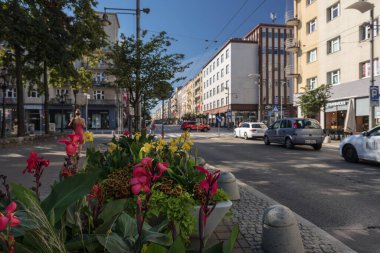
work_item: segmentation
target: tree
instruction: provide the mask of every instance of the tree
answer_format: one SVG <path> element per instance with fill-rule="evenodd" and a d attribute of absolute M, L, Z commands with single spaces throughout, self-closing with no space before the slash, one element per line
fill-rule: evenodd
<path fill-rule="evenodd" d="M 146 38 L 146 32 L 143 32 L 140 41 L 136 42 L 134 36 L 129 37 L 121 36 L 121 41 L 114 45 L 110 57 L 114 67 L 108 72 L 115 77 L 117 87 L 126 89 L 129 95 L 128 99 L 134 110 L 135 119 L 134 129 L 139 131 L 140 114 L 139 109 L 139 104 L 145 101 L 155 99 L 154 89 L 156 84 L 165 81 L 171 84 L 175 83 L 184 78 L 175 75 L 182 72 L 191 64 L 182 65 L 181 61 L 185 58 L 183 54 L 168 54 L 167 49 L 171 44 L 172 39 L 167 36 L 165 32 L 152 36 L 150 39 Z M 139 58 L 136 51 L 137 47 L 139 52 Z"/>
<path fill-rule="evenodd" d="M 315 118 L 318 113 L 320 113 L 321 109 L 325 110 L 326 104 L 328 103 L 330 96 L 331 98 L 330 88 L 331 90 L 331 85 L 327 85 L 323 84 L 318 87 L 318 88 L 311 90 L 307 88 L 306 90 L 305 88 L 305 93 L 299 97 L 299 102 L 301 109 L 302 114 L 306 117 L 313 118 Z"/>

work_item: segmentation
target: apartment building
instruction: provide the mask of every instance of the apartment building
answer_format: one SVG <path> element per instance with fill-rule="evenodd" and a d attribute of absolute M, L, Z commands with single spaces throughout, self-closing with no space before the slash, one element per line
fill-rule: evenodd
<path fill-rule="evenodd" d="M 304 88 L 314 89 L 322 84 L 332 84 L 330 101 L 327 105 L 325 111 L 321 113 L 319 119 L 324 128 L 342 129 L 354 132 L 359 132 L 369 128 L 369 116 L 370 112 L 369 91 L 371 71 L 370 60 L 371 45 L 370 40 L 371 36 L 370 11 L 362 13 L 357 10 L 348 8 L 359 0 L 322 0 L 310 0 L 302 1 L 294 0 L 286 13 L 286 24 L 294 26 L 295 33 L 287 45 L 288 50 L 294 52 L 295 60 L 294 68 L 288 72 L 288 76 L 294 78 L 295 87 L 294 91 L 298 96 L 304 92 Z M 373 10 L 374 16 L 373 32 L 374 36 L 374 66 L 375 84 L 379 82 L 380 67 L 379 60 L 380 55 L 379 26 L 380 7 L 375 0 L 368 0 L 369 3 L 376 4 Z M 380 108 L 375 106 L 375 120 L 380 121 Z M 301 114 L 299 109 L 297 114 Z"/>
<path fill-rule="evenodd" d="M 258 53 L 255 57 L 258 62 L 258 70 L 257 75 L 250 76 L 254 79 L 256 85 L 260 85 L 259 93 L 259 120 L 269 123 L 280 117 L 287 117 L 294 116 L 296 112 L 293 106 L 293 79 L 286 76 L 285 71 L 293 64 L 293 54 L 285 50 L 285 46 L 289 39 L 293 37 L 293 26 L 289 26 L 281 24 L 258 24 L 242 38 L 256 42 L 258 46 Z"/>

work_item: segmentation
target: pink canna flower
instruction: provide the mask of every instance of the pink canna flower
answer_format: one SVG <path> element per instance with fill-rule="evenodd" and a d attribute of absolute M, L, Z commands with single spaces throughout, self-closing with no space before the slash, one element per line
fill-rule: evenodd
<path fill-rule="evenodd" d="M 7 226 L 9 221 L 9 220 L 10 219 L 5 216 L 0 212 L 0 231 L 4 230 Z"/>
<path fill-rule="evenodd" d="M 13 201 L 5 208 L 6 216 L 4 216 L 0 211 L 0 231 L 5 229 L 6 228 L 8 224 L 12 227 L 19 225 L 21 223 L 19 219 L 15 216 L 14 217 L 14 213 L 17 207 L 16 203 Z"/>
<path fill-rule="evenodd" d="M 91 193 L 86 196 L 86 200 L 88 201 L 94 198 L 98 198 L 97 199 L 101 198 L 101 193 L 102 195 L 101 190 L 100 183 L 95 184 L 92 188 Z"/>
<path fill-rule="evenodd" d="M 76 154 L 79 144 L 80 136 L 75 134 L 68 134 L 69 139 L 61 139 L 57 141 L 66 144 L 66 152 L 68 156 L 73 156 Z"/>
<path fill-rule="evenodd" d="M 200 188 L 205 190 L 209 195 L 210 193 L 210 197 L 214 196 L 217 191 L 218 187 L 217 184 L 217 180 L 220 174 L 220 172 L 219 170 L 211 172 L 211 173 L 207 170 L 200 166 L 196 166 L 196 169 L 206 174 L 206 178 L 200 182 Z"/>
<path fill-rule="evenodd" d="M 130 136 L 130 132 L 127 130 L 126 129 L 123 133 L 124 136 L 128 136 L 129 137 Z"/>
<path fill-rule="evenodd" d="M 37 171 L 35 170 L 39 170 L 43 167 L 48 167 L 49 165 L 49 160 L 43 159 L 42 157 L 38 157 L 38 154 L 35 152 L 31 152 L 29 157 L 27 160 L 27 165 L 26 169 L 23 170 L 23 174 L 25 174 L 25 172 L 33 173 L 33 174 Z"/>

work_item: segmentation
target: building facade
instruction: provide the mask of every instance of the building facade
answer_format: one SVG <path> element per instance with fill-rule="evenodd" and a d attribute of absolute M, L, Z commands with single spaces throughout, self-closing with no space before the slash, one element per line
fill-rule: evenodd
<path fill-rule="evenodd" d="M 294 25 L 295 33 L 293 39 L 294 45 L 290 48 L 291 44 L 287 44 L 287 48 L 294 51 L 295 61 L 294 71 L 289 75 L 294 78 L 295 86 L 294 92 L 299 95 L 303 93 L 305 88 L 313 89 L 322 84 L 331 84 L 331 98 L 325 109 L 320 115 L 319 119 L 324 128 L 341 129 L 348 132 L 359 132 L 369 129 L 369 116 L 370 112 L 369 91 L 371 71 L 370 61 L 371 43 L 370 11 L 362 13 L 357 10 L 347 8 L 358 0 L 336 1 L 306 0 L 308 1 L 293 1 L 286 15 L 286 21 L 288 25 Z M 374 40 L 374 66 L 375 84 L 379 82 L 380 66 L 379 61 L 380 53 L 379 28 L 378 24 L 380 12 L 380 6 L 375 6 L 373 10 L 374 14 L 374 24 L 373 28 Z M 378 123 L 380 119 L 380 108 L 375 106 L 375 119 Z M 374 0 L 368 0 L 369 3 L 376 4 Z"/>

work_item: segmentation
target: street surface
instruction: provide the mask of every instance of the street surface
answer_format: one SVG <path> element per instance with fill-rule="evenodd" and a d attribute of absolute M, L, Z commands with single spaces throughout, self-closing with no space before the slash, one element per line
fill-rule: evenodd
<path fill-rule="evenodd" d="M 191 135 L 201 156 L 212 165 L 224 171 L 230 171 L 240 180 L 280 203 L 288 207 L 296 213 L 315 224 L 354 250 L 365 253 L 375 253 L 380 252 L 380 165 L 367 163 L 351 164 L 344 161 L 339 155 L 338 148 L 331 145 L 323 147 L 321 151 L 315 151 L 310 147 L 299 146 L 292 150 L 288 150 L 281 146 L 275 144 L 268 146 L 264 145 L 262 140 L 247 140 L 233 138 L 233 131 L 224 129 L 223 128 L 219 138 L 215 127 L 209 133 L 192 133 Z M 179 127 L 172 126 L 167 131 L 167 137 L 180 135 Z"/>
<path fill-rule="evenodd" d="M 231 171 L 240 180 L 287 207 L 329 233 L 342 242 L 358 252 L 369 253 L 380 253 L 380 166 L 376 164 L 365 163 L 351 164 L 344 161 L 338 154 L 338 148 L 332 145 L 323 147 L 321 151 L 315 151 L 310 147 L 297 147 L 292 150 L 288 150 L 279 145 L 264 145 L 262 140 L 247 140 L 233 138 L 233 131 L 223 128 L 218 133 L 215 127 L 209 132 L 192 132 L 191 136 L 200 155 L 212 165 L 217 167 L 224 171 Z M 33 176 L 22 173 L 26 166 L 26 161 L 31 151 L 35 151 L 45 158 L 50 160 L 50 165 L 43 174 L 42 197 L 48 194 L 51 183 L 58 178 L 58 173 L 63 165 L 65 153 L 65 145 L 52 140 L 32 145 L 17 146 L 0 149 L 0 173 L 8 176 L 9 181 L 21 183 L 27 186 L 32 186 Z M 103 149 L 107 147 L 101 143 L 108 143 L 113 136 L 110 134 L 95 134 L 95 145 Z M 181 136 L 180 126 L 165 126 L 165 138 Z M 156 135 L 160 136 L 162 126 L 157 124 Z"/>

